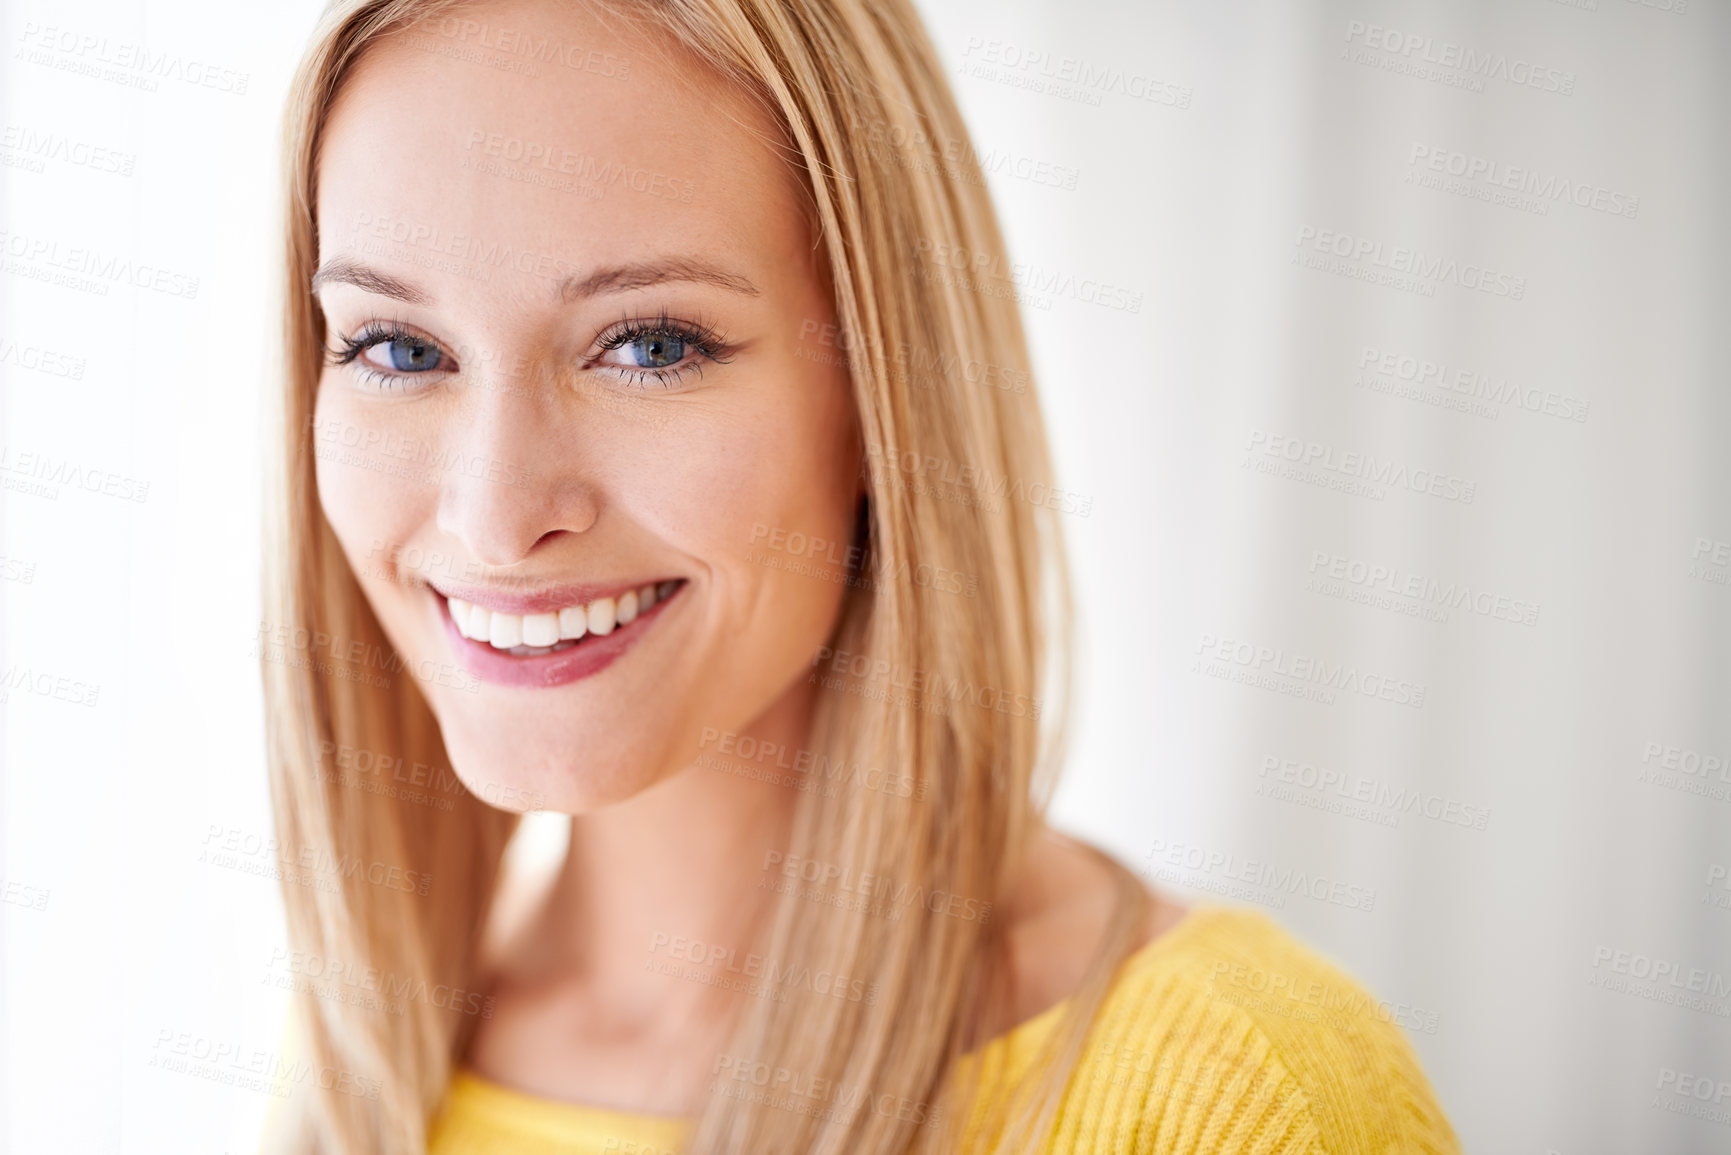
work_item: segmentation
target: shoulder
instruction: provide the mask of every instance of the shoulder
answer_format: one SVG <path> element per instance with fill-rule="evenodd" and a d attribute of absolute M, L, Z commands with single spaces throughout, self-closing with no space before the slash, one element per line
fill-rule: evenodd
<path fill-rule="evenodd" d="M 1093 1027 L 1071 1085 L 1114 1092 L 1106 1100 L 1124 1103 L 1119 1122 L 1138 1133 L 1169 1135 L 1174 1129 L 1280 1138 L 1262 1148 L 1273 1152 L 1325 1152 L 1329 1155 L 1384 1155 L 1391 1152 L 1458 1155 L 1458 1143 L 1412 1050 L 1384 1003 L 1257 911 L 1203 905 L 1126 962 Z"/>
<path fill-rule="evenodd" d="M 1010 997 L 988 1035 L 1030 1020 L 1064 1002 L 1082 983 L 1117 913 L 1118 886 L 1102 851 L 1089 844 L 1045 828 L 1031 844 L 1023 866 L 1000 909 L 992 915 L 1003 927 L 1011 974 Z M 1145 921 L 1134 937 L 1141 948 L 1176 926 L 1187 910 L 1159 891 L 1151 891 Z"/>

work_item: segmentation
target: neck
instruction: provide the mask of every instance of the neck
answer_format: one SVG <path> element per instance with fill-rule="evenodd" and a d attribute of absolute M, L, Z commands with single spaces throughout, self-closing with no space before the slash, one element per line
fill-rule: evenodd
<path fill-rule="evenodd" d="M 717 754 L 712 740 L 699 760 L 624 802 L 572 818 L 567 850 L 542 898 L 527 911 L 520 934 L 511 934 L 501 960 L 510 971 L 527 962 L 535 980 L 559 984 L 574 981 L 622 1010 L 635 1005 L 646 1016 L 681 1016 L 738 1003 L 731 991 L 693 979 L 742 967 L 748 955 L 767 953 L 767 911 L 777 895 L 761 886 L 767 854 L 786 849 L 798 792 L 790 785 L 743 776 L 757 761 Z M 816 691 L 802 679 L 769 709 L 734 738 L 796 750 L 806 744 Z"/>

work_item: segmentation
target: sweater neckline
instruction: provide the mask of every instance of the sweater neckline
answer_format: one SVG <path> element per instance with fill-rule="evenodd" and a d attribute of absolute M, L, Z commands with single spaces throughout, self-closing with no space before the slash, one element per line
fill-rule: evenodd
<path fill-rule="evenodd" d="M 689 1117 L 649 1114 L 537 1095 L 496 1082 L 461 1064 L 453 1071 L 453 1087 L 489 1114 L 497 1114 L 552 1134 L 578 1126 L 654 1128 L 670 1136 L 689 1125 Z M 1191 908 L 1169 929 L 1125 958 L 1114 981 L 1114 989 L 1130 974 L 1138 972 L 1173 949 L 1171 945 L 1193 935 L 1201 923 L 1231 912 L 1230 908 L 1200 905 Z M 1069 996 L 1009 1028 L 961 1057 L 965 1063 L 980 1055 L 1027 1041 L 1055 1024 L 1073 1000 Z"/>

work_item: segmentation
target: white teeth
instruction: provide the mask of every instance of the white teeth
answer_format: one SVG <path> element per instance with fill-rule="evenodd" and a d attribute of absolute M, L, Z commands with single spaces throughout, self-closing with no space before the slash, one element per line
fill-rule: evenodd
<path fill-rule="evenodd" d="M 523 619 L 521 615 L 494 612 L 491 619 L 488 640 L 493 647 L 499 649 L 509 649 L 524 643 L 523 632 Z"/>
<path fill-rule="evenodd" d="M 558 611 L 523 615 L 494 612 L 456 598 L 448 598 L 448 609 L 459 632 L 467 638 L 489 644 L 496 649 L 520 656 L 535 656 L 558 649 L 591 633 L 601 637 L 632 621 L 669 596 L 678 585 L 678 581 L 648 584 L 614 598 L 600 598 L 585 606 L 564 607 Z"/>
<path fill-rule="evenodd" d="M 522 639 L 524 645 L 537 647 L 550 646 L 560 640 L 559 615 L 551 612 L 528 615 L 523 618 Z"/>

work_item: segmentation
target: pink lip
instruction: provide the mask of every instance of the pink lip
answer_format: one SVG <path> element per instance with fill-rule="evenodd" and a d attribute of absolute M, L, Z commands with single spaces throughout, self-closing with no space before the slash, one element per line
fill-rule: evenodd
<path fill-rule="evenodd" d="M 474 586 L 430 580 L 428 585 L 447 600 L 453 598 L 497 612 L 521 615 L 552 612 L 568 607 L 585 605 L 604 597 L 617 598 L 626 592 L 672 579 L 666 577 L 605 585 L 591 583 L 550 585 L 527 588 L 522 593 L 512 593 L 485 586 Z"/>
<path fill-rule="evenodd" d="M 481 680 L 500 685 L 524 687 L 552 687 L 565 685 L 603 671 L 642 637 L 668 603 L 676 599 L 685 587 L 685 583 L 626 625 L 619 626 L 605 636 L 588 635 L 568 649 L 536 657 L 516 657 L 461 635 L 445 604 L 440 604 L 440 615 L 458 663 Z M 544 609 L 534 608 L 524 611 L 503 609 L 499 612 L 548 612 Z M 571 605 L 572 601 L 559 601 L 552 605 Z M 491 608 L 489 602 L 476 602 Z"/>

